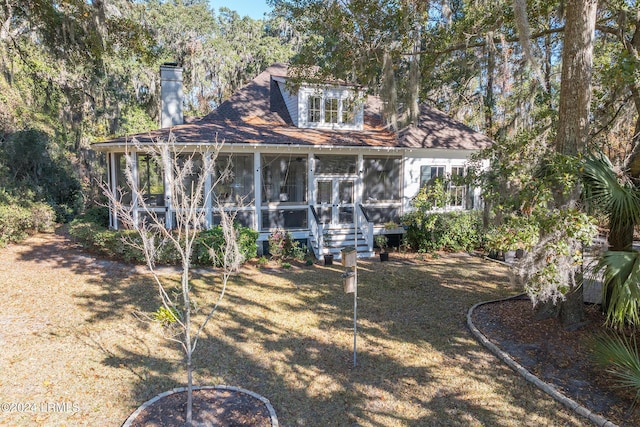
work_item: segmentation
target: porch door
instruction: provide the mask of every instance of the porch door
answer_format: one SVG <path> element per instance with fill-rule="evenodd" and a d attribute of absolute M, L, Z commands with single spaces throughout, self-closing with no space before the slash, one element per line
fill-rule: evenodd
<path fill-rule="evenodd" d="M 322 224 L 336 226 L 353 223 L 354 204 L 355 178 L 333 177 L 335 178 L 318 178 L 316 181 L 316 210 Z"/>

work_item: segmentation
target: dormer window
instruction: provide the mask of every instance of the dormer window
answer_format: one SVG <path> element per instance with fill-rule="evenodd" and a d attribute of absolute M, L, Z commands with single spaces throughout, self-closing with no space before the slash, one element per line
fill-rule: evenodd
<path fill-rule="evenodd" d="M 352 88 L 344 87 L 330 87 L 322 88 L 302 87 L 299 93 L 299 116 L 300 120 L 297 124 L 301 127 L 341 129 L 350 130 L 362 130 L 363 112 L 362 110 L 363 104 L 356 102 L 358 94 L 354 92 Z"/>
<path fill-rule="evenodd" d="M 348 124 L 352 125 L 355 124 L 355 103 L 352 98 L 345 98 L 342 103 L 342 123 Z"/>
<path fill-rule="evenodd" d="M 310 96 L 308 99 L 308 121 L 311 123 L 319 123 L 321 120 L 322 101 L 322 97 L 318 96 Z"/>
<path fill-rule="evenodd" d="M 338 123 L 338 105 L 339 103 L 337 98 L 326 98 L 325 101 L 325 108 L 324 123 Z"/>

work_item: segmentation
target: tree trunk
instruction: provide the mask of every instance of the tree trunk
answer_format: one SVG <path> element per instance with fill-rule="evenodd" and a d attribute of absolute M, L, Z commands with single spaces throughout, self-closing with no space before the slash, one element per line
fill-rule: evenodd
<path fill-rule="evenodd" d="M 565 21 L 565 34 L 562 58 L 562 69 L 560 95 L 558 131 L 555 142 L 556 152 L 573 157 L 583 151 L 587 144 L 589 129 L 588 123 L 591 94 L 591 81 L 597 0 L 567 0 L 565 7 L 566 14 Z M 560 317 L 564 326 L 569 327 L 581 322 L 584 317 L 581 280 L 575 279 L 576 285 L 570 289 L 566 300 L 560 305 Z M 556 192 L 555 198 L 556 208 L 575 208 L 579 198 L 580 189 L 576 188 L 567 193 Z M 572 274 L 578 275 L 577 271 Z"/>
<path fill-rule="evenodd" d="M 484 99 L 485 131 L 489 138 L 494 138 L 493 129 L 494 94 L 494 89 L 495 57 L 495 47 L 492 43 L 493 34 L 491 32 L 487 39 L 487 67 L 486 72 L 487 72 L 486 95 Z"/>
<path fill-rule="evenodd" d="M 562 303 L 560 307 L 560 318 L 561 322 L 565 328 L 575 330 L 585 321 L 583 287 L 580 280 L 578 285 L 571 289 Z"/>

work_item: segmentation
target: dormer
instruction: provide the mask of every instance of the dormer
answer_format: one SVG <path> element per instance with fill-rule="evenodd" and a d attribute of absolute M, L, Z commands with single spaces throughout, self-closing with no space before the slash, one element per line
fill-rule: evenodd
<path fill-rule="evenodd" d="M 280 91 L 284 100 L 293 123 L 299 128 L 323 129 L 332 130 L 363 130 L 364 120 L 364 92 L 351 86 L 341 85 L 300 85 L 296 94 L 292 94 L 285 86 L 286 80 L 282 77 L 272 76 L 272 91 L 277 87 Z"/>

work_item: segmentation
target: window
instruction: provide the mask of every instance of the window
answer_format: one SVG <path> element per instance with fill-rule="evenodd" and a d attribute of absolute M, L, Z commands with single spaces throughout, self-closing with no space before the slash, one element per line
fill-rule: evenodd
<path fill-rule="evenodd" d="M 326 98 L 324 104 L 325 108 L 325 112 L 324 119 L 325 123 L 338 123 L 338 98 Z"/>
<path fill-rule="evenodd" d="M 138 154 L 137 157 L 138 183 L 140 190 L 142 193 L 145 201 L 149 207 L 160 206 L 165 206 L 164 191 L 164 179 L 161 166 L 159 165 L 154 157 L 146 154 Z"/>
<path fill-rule="evenodd" d="M 311 123 L 319 123 L 321 120 L 321 110 L 322 98 L 319 96 L 310 96 L 308 99 L 308 121 Z"/>
<path fill-rule="evenodd" d="M 463 207 L 465 205 L 466 191 L 466 187 L 464 184 L 464 167 L 452 167 L 451 171 L 450 188 L 450 205 L 453 206 Z"/>
<path fill-rule="evenodd" d="M 299 203 L 305 203 L 307 194 L 307 156 L 287 156 L 263 155 L 261 160 L 262 162 L 262 186 L 263 184 L 262 199 L 263 202 Z"/>
<path fill-rule="evenodd" d="M 219 155 L 215 161 L 215 169 L 213 179 L 214 189 L 214 193 L 220 202 L 242 205 L 252 203 L 254 198 L 254 184 L 253 161 L 253 155 Z M 220 178 L 226 168 L 229 168 L 228 175 L 224 178 Z"/>
<path fill-rule="evenodd" d="M 342 117 L 341 122 L 347 124 L 355 124 L 355 104 L 352 98 L 342 99 Z"/>
<path fill-rule="evenodd" d="M 401 184 L 400 173 L 400 158 L 396 157 L 364 157 L 364 173 L 363 180 L 364 196 L 363 200 L 370 203 L 380 201 L 394 201 L 400 199 L 400 188 Z"/>
<path fill-rule="evenodd" d="M 421 166 L 420 183 L 420 187 L 424 187 L 425 185 L 429 185 L 433 183 L 436 178 L 444 178 L 445 172 L 445 166 Z"/>
<path fill-rule="evenodd" d="M 318 88 L 314 89 L 307 89 L 303 94 L 306 105 L 306 112 L 301 112 L 300 120 L 302 126 L 308 125 L 312 127 L 342 127 L 346 128 L 361 124 L 358 118 L 362 111 L 363 104 L 357 101 L 352 90 L 345 88 L 336 87 L 322 89 Z"/>

